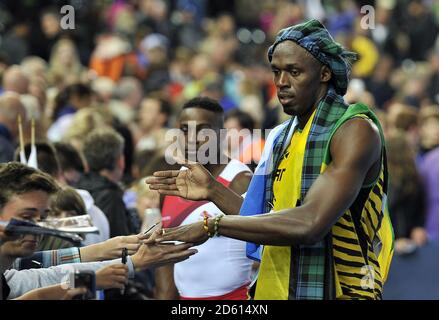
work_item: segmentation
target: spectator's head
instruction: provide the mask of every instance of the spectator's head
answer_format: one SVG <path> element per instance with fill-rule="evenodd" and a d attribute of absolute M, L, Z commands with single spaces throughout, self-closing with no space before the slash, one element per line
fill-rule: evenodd
<path fill-rule="evenodd" d="M 425 150 L 429 150 L 439 146 L 439 106 L 431 106 L 422 109 L 420 113 L 420 133 L 421 145 Z"/>
<path fill-rule="evenodd" d="M 151 132 L 165 127 L 172 112 L 170 104 L 166 101 L 158 98 L 149 97 L 142 100 L 140 108 L 139 119 L 139 124 L 141 128 L 144 132 Z"/>
<path fill-rule="evenodd" d="M 393 122 L 392 124 L 396 129 L 401 130 L 407 132 L 417 128 L 418 124 L 418 114 L 417 109 L 411 106 L 403 106 L 398 112 L 394 114 Z"/>
<path fill-rule="evenodd" d="M 418 112 L 416 108 L 411 106 L 400 104 L 394 104 L 390 106 L 389 116 L 388 119 L 389 119 L 390 131 L 403 131 L 406 135 L 408 141 L 413 150 L 416 149 L 419 142 Z"/>
<path fill-rule="evenodd" d="M 34 144 L 36 145 L 37 153 L 38 169 L 43 172 L 48 174 L 57 180 L 61 179 L 61 171 L 58 158 L 55 149 L 52 144 L 45 142 L 38 142 Z M 29 158 L 31 151 L 31 144 L 27 143 L 24 147 L 25 154 L 27 159 Z M 15 153 L 14 160 L 18 162 L 20 157 L 19 154 L 20 150 L 17 148 Z"/>
<path fill-rule="evenodd" d="M 77 183 L 81 175 L 85 172 L 85 168 L 84 161 L 81 155 L 78 150 L 74 148 L 71 144 L 67 143 L 60 142 L 54 144 L 55 149 L 58 156 L 59 162 L 61 169 L 62 174 L 66 183 L 70 185 Z"/>
<path fill-rule="evenodd" d="M 140 50 L 147 58 L 151 65 L 156 66 L 163 65 L 166 61 L 168 53 L 168 44 L 169 40 L 164 36 L 160 34 L 155 33 L 147 36 L 140 42 Z"/>
<path fill-rule="evenodd" d="M 204 54 L 198 54 L 192 58 L 192 60 L 190 64 L 190 73 L 193 79 L 196 80 L 200 80 L 208 74 L 211 70 L 211 64 L 210 60 L 208 56 Z"/>
<path fill-rule="evenodd" d="M 24 94 L 28 93 L 29 87 L 29 79 L 23 71 L 21 67 L 17 65 L 13 65 L 6 70 L 3 76 L 3 87 L 4 91 L 10 91 L 15 92 L 19 94 Z"/>
<path fill-rule="evenodd" d="M 137 78 L 131 77 L 124 77 L 119 81 L 114 93 L 116 98 L 121 100 L 129 105 L 132 109 L 137 109 L 141 101 L 143 94 L 143 90 L 141 82 Z"/>
<path fill-rule="evenodd" d="M 47 174 L 16 162 L 11 162 L 4 164 L 0 164 L 0 220 L 7 221 L 13 218 L 35 222 L 46 217 L 49 211 L 49 200 L 51 195 L 57 192 L 59 188 L 54 179 Z M 36 249 L 38 245 L 38 237 L 31 235 L 25 235 L 13 241 L 5 242 L 0 249 L 3 258 L 8 257 L 12 260 L 19 257 L 25 257 L 31 255 Z"/>
<path fill-rule="evenodd" d="M 47 84 L 46 80 L 40 77 L 35 77 L 31 79 L 29 86 L 29 94 L 38 99 L 39 106 L 41 111 L 43 112 L 47 112 L 46 110 L 47 94 L 46 89 L 47 91 Z"/>
<path fill-rule="evenodd" d="M 37 56 L 29 56 L 25 58 L 24 58 L 21 63 L 20 65 L 24 73 L 32 80 L 32 78 L 36 77 L 40 78 L 45 79 L 46 74 L 47 70 L 47 62 L 43 59 Z"/>
<path fill-rule="evenodd" d="M 240 145 L 246 136 L 250 135 L 252 130 L 255 128 L 255 123 L 252 117 L 248 114 L 238 109 L 234 109 L 227 113 L 225 119 L 224 127 L 228 130 L 228 141 L 229 153 L 232 154 L 234 150 L 238 150 Z"/>
<path fill-rule="evenodd" d="M 87 214 L 85 203 L 79 194 L 76 190 L 70 187 L 65 187 L 58 192 L 51 198 L 50 205 L 50 216 L 58 218 L 64 218 Z"/>
<path fill-rule="evenodd" d="M 235 129 L 240 130 L 244 129 L 253 130 L 255 129 L 255 123 L 253 119 L 249 114 L 238 109 L 234 109 L 227 113 L 225 117 L 225 123 L 224 125 L 226 129 Z"/>
<path fill-rule="evenodd" d="M 37 121 L 41 119 L 42 117 L 42 111 L 43 111 L 39 101 L 37 97 L 34 96 L 29 94 L 24 94 L 26 95 L 20 95 L 20 100 L 26 111 L 27 117 L 27 118 L 36 120 Z"/>
<path fill-rule="evenodd" d="M 188 159 L 192 160 L 197 159 L 197 154 L 200 149 L 205 143 L 209 143 L 209 146 L 215 146 L 219 156 L 219 152 L 222 142 L 220 139 L 220 130 L 224 128 L 224 111 L 220 104 L 215 100 L 205 97 L 197 97 L 186 102 L 183 106 L 179 119 L 179 127 L 182 131 L 184 135 L 184 141 L 180 141 L 184 155 Z M 209 150 L 204 150 L 203 155 L 210 158 L 209 154 Z M 210 136 L 212 132 L 215 136 Z M 210 139 L 216 139 L 213 141 Z M 210 144 L 215 143 L 214 145 Z"/>
<path fill-rule="evenodd" d="M 41 29 L 46 37 L 49 38 L 54 38 L 61 31 L 60 24 L 60 18 L 59 11 L 54 8 L 49 8 L 42 12 L 41 17 L 40 24 L 41 22 Z"/>
<path fill-rule="evenodd" d="M 111 79 L 107 77 L 96 77 L 98 78 L 94 79 L 91 86 L 94 93 L 96 94 L 98 101 L 104 104 L 108 103 L 112 97 L 114 93 L 116 86 L 115 82 Z"/>
<path fill-rule="evenodd" d="M 18 128 L 17 119 L 20 114 L 23 124 L 26 123 L 26 112 L 24 107 L 20 100 L 20 95 L 10 92 L 8 92 L 0 96 L 0 124 L 4 125 L 9 131 L 11 135 L 14 140 L 18 137 Z"/>
<path fill-rule="evenodd" d="M 390 178 L 390 182 L 394 192 L 397 192 L 399 197 L 409 197 L 415 195 L 419 188 L 420 181 L 415 162 L 415 154 L 411 148 L 407 135 L 404 131 L 394 131 L 386 138 L 387 158 Z"/>
<path fill-rule="evenodd" d="M 92 90 L 86 85 L 79 83 L 73 84 L 66 87 L 58 94 L 55 100 L 55 106 L 53 114 L 54 119 L 58 119 L 60 111 L 65 107 L 69 106 L 75 108 L 73 109 L 79 110 L 90 106 L 92 101 Z"/>
<path fill-rule="evenodd" d="M 93 129 L 107 127 L 111 122 L 111 115 L 104 108 L 96 107 L 92 107 L 79 110 L 73 117 L 71 124 L 62 138 L 63 141 L 67 141 L 79 150 L 83 150 L 83 143 L 86 137 Z"/>
<path fill-rule="evenodd" d="M 49 80 L 51 84 L 58 87 L 65 85 L 69 85 L 80 81 L 82 67 L 77 49 L 75 43 L 71 40 L 67 38 L 61 38 L 52 48 L 49 63 L 50 65 Z"/>
<path fill-rule="evenodd" d="M 125 164 L 123 151 L 124 147 L 124 140 L 122 136 L 114 130 L 105 128 L 106 129 L 96 129 L 89 134 L 84 141 L 83 152 L 90 171 L 96 173 L 103 175 L 115 182 L 119 182 L 123 176 Z"/>

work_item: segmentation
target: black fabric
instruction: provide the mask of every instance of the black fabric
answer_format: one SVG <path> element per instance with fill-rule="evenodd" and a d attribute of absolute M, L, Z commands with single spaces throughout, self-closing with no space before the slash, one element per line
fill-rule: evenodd
<path fill-rule="evenodd" d="M 121 123 L 118 119 L 114 118 L 113 121 L 113 128 L 123 137 L 124 141 L 124 151 L 125 165 L 123 181 L 126 184 L 130 184 L 133 179 L 131 175 L 133 160 L 134 149 L 134 145 L 133 138 L 131 132 L 127 126 Z"/>
<path fill-rule="evenodd" d="M 1 280 L 1 289 L 2 295 L 0 300 L 6 300 L 10 293 L 10 289 L 3 274 L 2 273 Z"/>
<path fill-rule="evenodd" d="M 96 173 L 88 173 L 83 175 L 75 185 L 76 188 L 80 189 L 84 189 L 90 192 L 95 202 L 95 205 L 103 211 L 107 217 L 110 227 L 110 237 L 125 235 L 129 235 L 131 227 L 128 216 L 129 216 L 128 212 L 123 201 L 123 191 L 117 184 L 102 176 Z"/>

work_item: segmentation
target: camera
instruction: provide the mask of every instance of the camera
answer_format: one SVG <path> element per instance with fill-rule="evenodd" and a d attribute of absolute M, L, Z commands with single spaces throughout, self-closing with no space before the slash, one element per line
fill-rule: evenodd
<path fill-rule="evenodd" d="M 90 300 L 96 298 L 96 277 L 94 271 L 86 270 L 81 271 L 77 270 L 70 274 L 70 287 L 73 288 L 84 287 L 88 290 L 85 294 L 79 295 L 74 298 L 76 300 Z"/>

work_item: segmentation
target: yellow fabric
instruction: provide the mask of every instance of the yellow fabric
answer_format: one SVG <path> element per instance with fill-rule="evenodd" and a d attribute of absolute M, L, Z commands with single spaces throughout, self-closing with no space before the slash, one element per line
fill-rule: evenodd
<path fill-rule="evenodd" d="M 394 240 L 393 228 L 391 222 L 390 217 L 387 206 L 385 208 L 383 221 L 380 229 L 378 233 L 381 240 L 382 238 L 383 248 L 378 257 L 378 261 L 380 265 L 382 277 L 384 282 L 386 281 L 390 270 L 390 266 L 393 256 L 393 238 Z"/>
<path fill-rule="evenodd" d="M 369 192 L 367 188 L 359 192 L 368 192 L 364 205 L 360 208 L 361 212 L 354 212 L 352 208 L 346 211 L 332 228 L 335 277 L 336 299 L 351 299 L 355 298 L 366 299 L 380 299 L 385 275 L 388 269 L 380 260 L 379 256 L 385 254 L 387 250 L 384 247 L 387 241 L 380 234 L 380 230 L 386 230 L 382 227 L 376 233 L 380 219 L 385 223 L 385 218 L 382 211 L 383 207 L 382 196 L 383 192 L 382 188 L 383 174 L 382 169 L 378 183 Z M 361 216 L 361 232 L 366 235 L 367 243 L 367 257 L 368 263 L 366 264 L 359 241 L 358 230 L 356 230 L 352 217 L 353 214 Z M 377 235 L 381 240 L 383 247 L 379 253 L 374 252 L 373 243 Z"/>
<path fill-rule="evenodd" d="M 366 77 L 370 75 L 374 70 L 379 58 L 379 53 L 375 45 L 369 38 L 362 36 L 356 36 L 352 42 L 352 50 L 359 54 L 359 59 L 353 66 L 352 72 L 355 77 Z"/>
<path fill-rule="evenodd" d="M 361 193 L 366 188 L 373 186 L 368 195 L 365 203 L 360 214 L 362 221 L 362 228 L 367 237 L 369 245 L 368 256 L 369 262 L 368 267 L 361 268 L 348 266 L 343 263 L 335 263 L 335 281 L 336 295 L 337 299 L 350 299 L 353 297 L 346 294 L 347 286 L 351 288 L 360 287 L 366 287 L 357 290 L 350 289 L 351 293 L 374 299 L 378 298 L 381 294 L 383 285 L 387 279 L 393 255 L 393 231 L 383 189 L 384 177 L 384 169 L 382 165 L 379 177 L 372 183 L 368 185 L 364 185 Z M 348 228 L 355 228 L 352 219 L 352 212 L 348 209 L 332 229 L 334 250 L 333 251 L 334 257 L 343 259 L 344 253 L 338 249 L 341 248 L 352 250 L 356 252 L 361 253 L 361 248 L 358 241 L 358 234 L 350 232 Z M 382 248 L 378 254 L 370 250 L 375 234 L 381 240 Z M 364 264 L 364 259 L 361 254 L 362 261 L 350 254 L 349 261 L 359 262 Z M 354 244 L 340 240 L 345 238 L 358 242 Z M 354 117 L 359 117 L 370 120 L 365 114 L 359 114 Z M 325 170 L 327 166 L 324 162 L 321 169 L 322 174 Z M 381 219 L 381 225 L 377 233 L 376 230 L 379 225 Z M 356 275 L 351 278 L 348 274 Z M 344 275 L 339 277 L 339 273 Z M 369 285 L 372 290 L 368 290 Z"/>
<path fill-rule="evenodd" d="M 385 211 L 385 203 L 383 187 L 384 181 L 384 170 L 382 165 L 379 177 L 372 186 L 363 186 L 357 199 L 359 205 L 346 211 L 332 228 L 336 299 L 380 299 L 383 285 L 387 277 L 393 252 L 391 248 L 393 234 L 388 216 Z M 273 210 L 276 211 L 295 207 L 300 195 L 302 170 L 306 144 L 314 113 L 301 133 L 297 129 L 279 164 L 273 184 Z M 291 246 L 265 246 L 262 255 L 261 263 L 256 291 L 255 299 L 282 300 L 288 299 L 290 279 Z M 359 237 L 352 218 L 353 214 L 361 217 L 361 232 L 367 237 L 367 266 L 360 245 Z M 378 237 L 383 246 L 379 252 L 374 248 L 373 243 Z M 323 163 L 321 167 L 321 174 L 326 170 L 327 164 Z"/>
<path fill-rule="evenodd" d="M 384 179 L 384 167 L 381 166 L 380 174 L 376 181 L 371 184 L 363 186 L 360 194 L 366 192 L 367 188 L 372 187 L 366 196 L 366 200 L 360 208 L 361 212 L 351 212 L 352 208 L 346 211 L 343 215 L 332 228 L 335 278 L 336 298 L 341 299 L 363 298 L 374 299 L 381 298 L 383 285 L 387 278 L 393 254 L 393 249 L 388 247 L 393 243 L 393 233 L 388 213 L 386 211 L 383 187 Z M 361 216 L 361 225 L 362 231 L 366 236 L 368 244 L 367 256 L 368 264 L 366 265 L 362 252 L 358 236 L 358 230 L 356 230 L 352 218 L 352 213 Z M 377 237 L 380 239 L 383 246 L 377 256 L 372 247 L 373 240 Z M 322 163 L 321 174 L 325 171 L 327 165 Z M 354 116 L 369 119 L 368 117 L 362 114 Z M 352 263 L 357 264 L 362 266 L 353 266 Z M 379 229 L 380 221 L 382 221 Z"/>
<path fill-rule="evenodd" d="M 289 145 L 280 161 L 273 184 L 273 210 L 277 211 L 289 208 L 295 208 L 297 202 L 300 198 L 301 180 L 303 163 L 307 139 L 315 113 L 315 110 L 302 131 L 295 130 Z M 291 247 L 283 246 L 265 246 L 263 251 L 255 296 L 256 300 L 264 299 L 267 300 L 288 300 L 289 286 Z"/>

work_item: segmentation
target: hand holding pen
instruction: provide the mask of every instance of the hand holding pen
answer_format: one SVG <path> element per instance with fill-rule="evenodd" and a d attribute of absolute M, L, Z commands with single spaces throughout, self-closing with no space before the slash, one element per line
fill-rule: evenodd
<path fill-rule="evenodd" d="M 128 250 L 127 248 L 123 248 L 122 253 L 122 255 L 121 260 L 122 264 L 126 265 L 127 262 Z M 121 289 L 121 295 L 124 295 L 125 291 L 125 287 Z"/>

